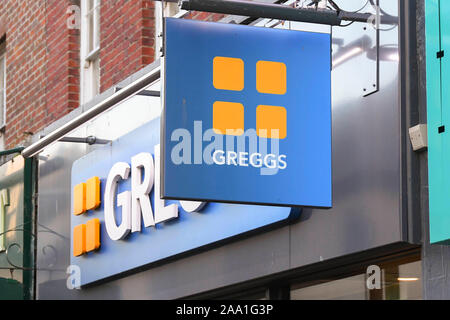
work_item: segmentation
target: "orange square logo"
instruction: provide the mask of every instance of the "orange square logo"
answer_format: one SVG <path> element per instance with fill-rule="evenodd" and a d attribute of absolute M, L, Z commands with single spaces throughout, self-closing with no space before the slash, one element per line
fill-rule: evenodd
<path fill-rule="evenodd" d="M 100 246 L 100 220 L 96 218 L 87 222 L 86 227 L 86 252 L 90 252 L 95 250 L 99 248 Z"/>
<path fill-rule="evenodd" d="M 83 255 L 86 251 L 86 226 L 83 224 L 75 227 L 73 231 L 73 255 L 77 257 L 78 256 Z"/>
<path fill-rule="evenodd" d="M 214 132 L 218 134 L 229 135 L 234 135 L 238 136 L 244 134 L 244 107 L 241 103 L 237 103 L 217 101 L 213 106 L 213 126 Z"/>
<path fill-rule="evenodd" d="M 244 64 L 243 60 L 238 58 L 220 57 L 215 57 L 213 61 L 213 84 L 216 89 L 224 90 L 241 91 L 244 89 Z"/>
<path fill-rule="evenodd" d="M 286 93 L 287 89 L 287 74 L 286 65 L 280 62 L 264 61 L 258 61 L 256 67 L 256 82 L 257 91 L 261 93 L 282 95 Z"/>
<path fill-rule="evenodd" d="M 287 134 L 287 110 L 283 107 L 261 105 L 257 107 L 257 130 L 256 130 L 259 137 L 266 138 L 278 139 L 282 139 L 286 138 Z"/>
<path fill-rule="evenodd" d="M 73 194 L 73 211 L 74 215 L 78 215 L 82 214 L 87 211 L 86 210 L 86 184 L 84 183 L 80 183 L 74 187 Z"/>
<path fill-rule="evenodd" d="M 93 210 L 99 207 L 100 203 L 100 181 L 99 177 L 92 177 L 86 181 L 86 210 Z"/>

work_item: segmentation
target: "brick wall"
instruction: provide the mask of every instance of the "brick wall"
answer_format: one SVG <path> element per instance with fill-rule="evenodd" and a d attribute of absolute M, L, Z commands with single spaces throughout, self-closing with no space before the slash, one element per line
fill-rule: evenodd
<path fill-rule="evenodd" d="M 1 0 L 0 5 L 0 37 L 6 35 L 7 92 L 6 109 L 5 147 L 9 148 L 22 144 L 33 134 L 67 113 L 78 105 L 78 48 L 79 38 L 77 30 L 68 30 L 67 25 L 67 8 L 73 2 L 69 0 Z"/>
<path fill-rule="evenodd" d="M 79 74 L 80 67 L 79 63 L 80 33 L 79 29 L 72 29 L 67 27 L 67 21 L 71 13 L 66 12 L 70 5 L 78 3 L 76 1 L 62 0 L 47 0 L 46 16 L 47 20 L 46 29 L 46 51 L 47 55 L 46 60 L 46 89 L 45 96 L 46 104 L 45 125 L 49 124 L 60 118 L 79 106 L 79 94 L 80 90 L 79 83 L 80 79 Z"/>
<path fill-rule="evenodd" d="M 154 1 L 146 0 L 108 0 L 101 3 L 101 39 L 100 62 L 100 92 L 104 91 L 128 77 L 145 66 L 153 62 L 155 58 L 155 22 L 155 10 Z M 225 15 L 192 11 L 185 18 L 207 21 L 218 21 Z"/>
<path fill-rule="evenodd" d="M 222 14 L 204 12 L 192 11 L 190 11 L 184 18 L 188 19 L 205 21 L 209 21 L 216 22 L 220 20 L 226 16 Z"/>
<path fill-rule="evenodd" d="M 25 143 L 34 134 L 79 106 L 80 78 L 80 62 L 79 58 L 80 40 L 79 30 L 67 28 L 67 22 L 71 13 L 67 11 L 70 5 L 79 5 L 80 0 L 0 0 L 0 38 L 6 35 L 7 65 L 7 88 L 5 142 L 6 149 Z M 155 60 L 155 17 L 154 2 L 150 0 L 108 0 L 101 3 L 100 91 L 103 92 Z M 224 15 L 196 12 L 191 12 L 186 18 L 210 21 L 219 21 Z"/>
<path fill-rule="evenodd" d="M 100 91 L 102 92 L 154 61 L 154 44 L 155 22 L 154 5 L 153 1 L 147 0 L 110 0 L 101 2 L 101 22 L 100 81 Z"/>
<path fill-rule="evenodd" d="M 26 0 L 18 2 L 13 0 L 3 0 L 0 6 L 0 14 L 3 20 L 2 31 L 6 36 L 7 91 L 6 104 L 6 118 L 5 143 L 7 147 L 15 145 L 25 138 L 27 133 L 36 127 L 36 123 L 42 120 L 45 109 L 44 95 L 45 91 L 45 58 L 46 54 L 45 41 L 45 2 L 41 0 Z"/>

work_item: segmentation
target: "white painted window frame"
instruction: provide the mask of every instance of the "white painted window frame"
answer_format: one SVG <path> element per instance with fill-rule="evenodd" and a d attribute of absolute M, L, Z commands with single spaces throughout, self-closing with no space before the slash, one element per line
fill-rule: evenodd
<path fill-rule="evenodd" d="M 83 56 L 84 60 L 90 61 L 96 59 L 100 48 L 100 0 L 82 0 L 82 5 L 81 9 L 83 22 L 82 23 L 82 30 Z M 92 8 L 89 9 L 89 3 L 92 3 Z M 92 15 L 92 21 L 90 20 Z M 92 28 L 92 34 L 90 31 Z"/>
<path fill-rule="evenodd" d="M 163 20 L 162 18 L 164 13 L 164 17 L 182 18 L 187 15 L 190 11 L 179 9 L 178 4 L 171 2 L 155 1 L 155 22 L 156 20 L 155 27 L 155 59 L 160 58 L 161 54 L 160 50 L 162 46 L 163 28 Z M 163 8 L 163 4 L 164 6 L 164 11 Z"/>
<path fill-rule="evenodd" d="M 100 10 L 101 0 L 81 0 L 81 29 L 80 62 L 80 103 L 84 104 L 92 99 L 99 93 L 100 83 L 100 67 L 99 63 L 100 43 Z"/>

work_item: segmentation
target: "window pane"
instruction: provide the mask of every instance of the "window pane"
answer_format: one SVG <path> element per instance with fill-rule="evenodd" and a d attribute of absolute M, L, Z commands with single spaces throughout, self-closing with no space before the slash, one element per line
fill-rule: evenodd
<path fill-rule="evenodd" d="M 383 298 L 386 300 L 413 300 L 422 299 L 422 288 L 421 273 L 422 275 L 421 261 L 418 261 L 401 265 L 386 266 L 383 270 L 384 281 Z"/>
<path fill-rule="evenodd" d="M 6 90 L 6 60 L 5 56 L 0 54 L 0 126 L 3 126 L 5 121 L 4 117 L 5 109 L 5 102 L 6 96 L 5 98 Z"/>
<path fill-rule="evenodd" d="M 85 29 L 84 27 L 86 46 L 86 50 L 85 55 L 87 56 L 91 54 L 95 50 L 99 48 L 100 44 L 100 0 L 86 0 L 85 4 L 86 6 L 85 11 L 84 9 L 85 15 Z"/>
<path fill-rule="evenodd" d="M 365 274 L 355 276 L 328 282 L 312 286 L 291 291 L 291 299 L 294 300 L 366 300 L 367 296 L 365 284 Z"/>
<path fill-rule="evenodd" d="M 94 40 L 93 36 L 94 32 L 94 20 L 93 13 L 91 12 L 89 12 L 87 20 L 88 28 L 88 36 L 87 34 L 88 40 L 88 53 L 91 53 L 94 48 Z"/>
<path fill-rule="evenodd" d="M 100 46 L 100 7 L 98 3 L 97 3 L 93 13 L 93 22 L 94 24 L 92 32 L 93 32 L 93 50 L 99 48 Z"/>
<path fill-rule="evenodd" d="M 266 291 L 267 290 L 257 290 L 255 291 L 241 292 L 236 294 L 228 295 L 220 298 L 217 300 L 267 300 Z"/>
<path fill-rule="evenodd" d="M 302 283 L 295 285 L 291 288 L 291 299 L 296 300 L 401 300 L 413 300 L 422 299 L 422 274 L 421 261 L 416 258 L 412 257 L 404 260 L 385 263 L 379 265 L 381 272 L 379 278 L 380 289 L 369 289 L 366 284 L 367 278 L 366 273 L 361 273 L 349 277 L 345 277 L 337 280 L 319 280 L 312 284 Z"/>
<path fill-rule="evenodd" d="M 97 60 L 92 61 L 93 66 L 92 75 L 91 73 L 92 81 L 92 92 L 94 96 L 98 94 L 100 91 L 100 73 L 99 75 L 100 66 L 99 59 L 95 59 Z"/>
<path fill-rule="evenodd" d="M 0 90 L 0 126 L 4 125 L 4 103 L 5 99 L 4 90 Z"/>

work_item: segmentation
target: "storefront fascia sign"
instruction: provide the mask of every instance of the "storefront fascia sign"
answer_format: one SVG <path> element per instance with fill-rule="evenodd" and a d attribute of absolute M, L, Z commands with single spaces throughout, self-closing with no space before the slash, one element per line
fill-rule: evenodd
<path fill-rule="evenodd" d="M 159 198 L 160 178 L 159 152 L 160 140 L 160 119 L 156 119 L 111 143 L 93 151 L 75 162 L 72 167 L 71 192 L 72 196 L 71 229 L 71 265 L 79 267 L 80 281 L 81 286 L 116 276 L 128 271 L 188 253 L 194 253 L 200 248 L 205 249 L 235 237 L 271 228 L 291 222 L 299 216 L 300 210 L 283 207 L 275 207 L 164 200 Z"/>

